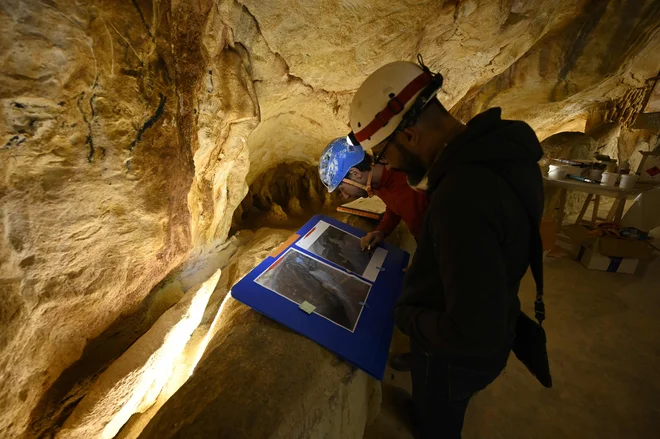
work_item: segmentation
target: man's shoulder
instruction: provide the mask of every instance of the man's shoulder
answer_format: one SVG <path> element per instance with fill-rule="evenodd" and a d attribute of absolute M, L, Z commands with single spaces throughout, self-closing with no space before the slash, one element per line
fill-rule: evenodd
<path fill-rule="evenodd" d="M 433 192 L 431 198 L 446 201 L 452 200 L 479 199 L 483 198 L 488 199 L 498 192 L 499 175 L 486 165 L 477 163 L 470 163 L 464 165 L 459 168 L 449 172 L 447 174 L 438 185 Z"/>
<path fill-rule="evenodd" d="M 454 172 L 449 172 L 430 195 L 429 205 L 430 215 L 435 216 L 440 216 L 446 219 L 450 218 L 462 218 L 466 216 L 475 215 L 487 218 L 494 218 L 500 210 L 500 201 L 501 197 L 499 176 L 484 166 L 475 164 L 469 164 Z"/>

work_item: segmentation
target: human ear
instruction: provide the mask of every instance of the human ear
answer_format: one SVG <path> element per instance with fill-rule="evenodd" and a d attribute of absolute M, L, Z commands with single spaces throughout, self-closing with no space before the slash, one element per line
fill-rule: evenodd
<path fill-rule="evenodd" d="M 358 169 L 354 167 L 349 170 L 349 176 L 353 179 L 359 179 L 361 176 L 361 171 L 358 170 Z"/>
<path fill-rule="evenodd" d="M 405 128 L 397 133 L 396 139 L 399 144 L 408 149 L 414 149 L 418 146 L 420 138 L 419 134 L 419 130 L 413 126 Z"/>
<path fill-rule="evenodd" d="M 410 147 L 415 148 L 419 143 L 419 131 L 416 127 L 412 126 L 404 129 L 400 131 L 401 136 L 402 134 L 402 139 L 405 143 L 403 145 L 408 148 Z"/>

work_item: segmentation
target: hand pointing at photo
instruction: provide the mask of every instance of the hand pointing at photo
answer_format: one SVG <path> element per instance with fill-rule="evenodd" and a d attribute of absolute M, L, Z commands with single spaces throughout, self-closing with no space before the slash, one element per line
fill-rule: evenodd
<path fill-rule="evenodd" d="M 361 247 L 362 251 L 374 249 L 377 246 L 384 241 L 384 234 L 379 231 L 370 232 L 360 240 Z"/>

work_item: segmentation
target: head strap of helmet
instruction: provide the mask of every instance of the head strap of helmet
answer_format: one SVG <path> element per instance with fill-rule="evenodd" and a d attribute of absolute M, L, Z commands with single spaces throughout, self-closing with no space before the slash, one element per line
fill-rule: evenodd
<path fill-rule="evenodd" d="M 367 179 L 367 184 L 365 185 L 358 183 L 347 178 L 345 178 L 341 181 L 343 182 L 350 185 L 357 187 L 366 191 L 367 195 L 370 199 L 374 194 L 372 188 L 373 166 L 369 171 Z"/>

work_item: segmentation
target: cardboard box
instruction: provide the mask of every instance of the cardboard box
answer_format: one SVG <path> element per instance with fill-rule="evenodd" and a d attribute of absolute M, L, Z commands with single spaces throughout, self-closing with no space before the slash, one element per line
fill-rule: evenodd
<path fill-rule="evenodd" d="M 611 237 L 597 237 L 590 235 L 588 229 L 579 225 L 571 225 L 563 229 L 564 234 L 577 244 L 589 248 L 598 252 L 605 256 L 638 259 L 649 259 L 652 255 L 652 247 L 645 241 Z"/>
<path fill-rule="evenodd" d="M 606 256 L 587 247 L 582 246 L 577 258 L 580 263 L 588 269 L 591 269 L 612 272 L 634 274 L 640 261 L 639 259 L 618 257 L 610 256 Z"/>
<path fill-rule="evenodd" d="M 572 225 L 564 228 L 564 233 L 580 248 L 576 258 L 585 268 L 612 272 L 634 274 L 641 260 L 650 258 L 652 254 L 652 248 L 646 241 L 609 237 L 597 237 L 590 235 L 585 227 L 578 225 Z"/>

